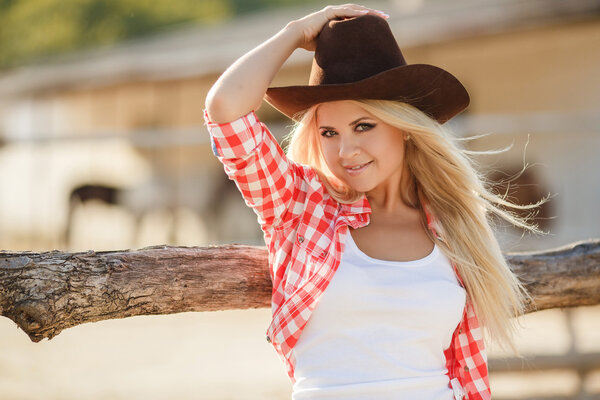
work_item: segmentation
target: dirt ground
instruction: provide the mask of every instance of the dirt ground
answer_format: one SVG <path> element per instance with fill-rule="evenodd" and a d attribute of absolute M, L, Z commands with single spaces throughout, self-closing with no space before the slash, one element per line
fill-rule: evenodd
<path fill-rule="evenodd" d="M 270 311 L 266 309 L 255 310 L 178 314 L 174 315 L 138 317 L 87 324 L 66 330 L 52 340 L 34 343 L 7 318 L 0 319 L 0 400 L 46 400 L 189 399 L 290 399 L 291 385 L 275 352 L 265 339 L 265 332 L 270 320 Z M 494 395 L 511 398 L 545 392 L 567 396 L 578 391 L 580 383 L 589 391 L 600 394 L 600 366 L 582 382 L 573 371 L 554 371 L 547 373 L 515 373 L 491 374 L 490 381 Z M 519 348 L 527 354 L 561 354 L 569 351 L 571 340 L 566 324 L 566 313 L 562 310 L 546 310 L 522 318 L 523 328 L 519 336 Z M 577 351 L 600 352 L 600 306 L 573 309 L 572 316 Z M 501 352 L 490 347 L 490 357 L 501 356 Z"/>

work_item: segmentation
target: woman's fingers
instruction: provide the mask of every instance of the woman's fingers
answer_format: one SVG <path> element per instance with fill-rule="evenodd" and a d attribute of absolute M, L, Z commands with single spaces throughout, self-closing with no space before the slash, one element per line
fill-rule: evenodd
<path fill-rule="evenodd" d="M 389 15 L 382 11 L 367 7 L 355 4 L 349 3 L 339 6 L 332 6 L 325 7 L 325 9 L 330 8 L 330 10 L 334 11 L 334 16 L 330 19 L 340 17 L 356 15 L 373 14 L 381 16 L 385 18 L 389 18 Z"/>
<path fill-rule="evenodd" d="M 389 18 L 389 16 L 382 11 L 350 3 L 338 6 L 327 6 L 321 10 L 308 15 L 299 20 L 295 21 L 301 25 L 301 30 L 303 38 L 301 42 L 300 47 L 311 51 L 315 49 L 315 39 L 328 21 L 336 18 L 355 17 L 368 14 L 377 15 L 383 18 Z"/>

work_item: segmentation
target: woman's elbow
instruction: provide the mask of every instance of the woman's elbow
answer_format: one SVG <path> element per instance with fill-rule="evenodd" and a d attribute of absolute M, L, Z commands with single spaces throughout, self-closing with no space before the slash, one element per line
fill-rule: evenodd
<path fill-rule="evenodd" d="M 215 96 L 210 90 L 205 100 L 205 108 L 209 118 L 213 123 L 217 123 L 228 122 L 223 120 L 223 108 L 221 104 L 220 97 Z"/>
<path fill-rule="evenodd" d="M 223 96 L 216 95 L 210 91 L 205 100 L 205 107 L 209 117 L 213 123 L 221 124 L 233 121 L 247 114 L 251 111 L 256 110 L 260 107 L 261 103 L 254 106 L 241 105 L 236 102 L 236 99 L 228 99 Z"/>

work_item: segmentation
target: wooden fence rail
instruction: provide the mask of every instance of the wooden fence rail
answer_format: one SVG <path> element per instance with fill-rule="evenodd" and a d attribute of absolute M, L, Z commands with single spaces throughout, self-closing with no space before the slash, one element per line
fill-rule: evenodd
<path fill-rule="evenodd" d="M 0 314 L 13 320 L 35 342 L 56 336 L 63 330 L 83 323 L 141 315 L 270 307 L 271 286 L 266 247 L 238 245 L 194 247 L 153 246 L 135 250 L 67 253 L 58 251 L 36 253 L 0 251 Z M 520 278 L 534 298 L 534 304 L 528 304 L 528 312 L 552 308 L 600 304 L 600 239 L 592 239 L 549 250 L 534 252 L 506 253 L 506 257 L 513 270 Z"/>

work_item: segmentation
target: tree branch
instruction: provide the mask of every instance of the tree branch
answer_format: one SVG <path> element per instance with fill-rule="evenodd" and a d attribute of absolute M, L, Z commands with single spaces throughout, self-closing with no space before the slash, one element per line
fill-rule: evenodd
<path fill-rule="evenodd" d="M 14 321 L 35 342 L 56 336 L 63 330 L 83 323 L 141 315 L 167 314 L 191 311 L 207 311 L 270 307 L 271 287 L 266 247 L 227 245 L 208 247 L 188 247 L 154 246 L 136 250 L 70 253 L 57 251 L 39 253 L 29 252 L 0 252 L 0 313 Z M 514 253 L 505 254 L 508 262 L 533 296 L 535 303 L 528 306 L 528 312 L 550 308 L 600 304 L 600 238 L 540 252 Z"/>

